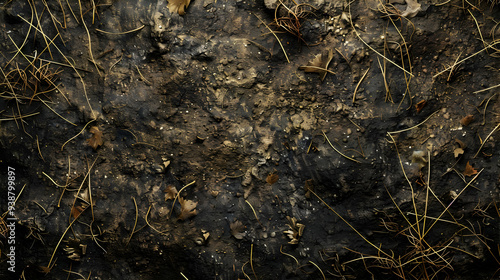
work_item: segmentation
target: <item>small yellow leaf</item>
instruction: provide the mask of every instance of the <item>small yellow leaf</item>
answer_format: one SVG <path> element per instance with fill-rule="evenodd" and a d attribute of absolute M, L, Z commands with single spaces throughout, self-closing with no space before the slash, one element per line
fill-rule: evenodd
<path fill-rule="evenodd" d="M 168 0 L 168 4 L 167 6 L 171 14 L 176 12 L 180 15 L 185 15 L 185 10 L 189 5 L 191 0 Z"/>

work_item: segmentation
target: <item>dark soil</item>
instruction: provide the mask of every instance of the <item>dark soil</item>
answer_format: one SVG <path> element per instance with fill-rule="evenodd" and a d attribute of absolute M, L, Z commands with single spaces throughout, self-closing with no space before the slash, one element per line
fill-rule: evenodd
<path fill-rule="evenodd" d="M 46 1 L 0 1 L 0 67 L 0 120 L 1 180 L 0 207 L 4 223 L 15 221 L 15 231 L 0 226 L 1 255 L 0 279 L 430 279 L 497 279 L 500 274 L 500 151 L 499 146 L 500 100 L 497 86 L 500 82 L 499 7 L 488 2 L 448 1 L 337 1 L 311 0 L 298 3 L 262 0 L 192 0 L 184 16 L 169 11 L 166 0 Z M 300 70 L 318 55 L 328 56 L 333 56 L 325 76 Z M 276 25 L 275 16 L 290 27 L 300 19 L 300 34 L 292 34 Z M 15 272 L 8 271 L 11 247 L 9 235 L 15 238 Z M 13 211 L 8 213 L 8 202 L 13 192 L 18 198 Z M 15 168 L 15 178 L 9 178 L 8 168 Z M 9 181 L 16 187 L 8 194 Z"/>

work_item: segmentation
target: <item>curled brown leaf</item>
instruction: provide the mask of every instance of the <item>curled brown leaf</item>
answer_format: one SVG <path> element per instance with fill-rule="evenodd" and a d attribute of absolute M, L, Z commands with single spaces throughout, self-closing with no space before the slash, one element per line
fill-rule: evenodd
<path fill-rule="evenodd" d="M 95 150 L 100 146 L 104 145 L 103 144 L 103 142 L 102 138 L 103 134 L 99 129 L 97 126 L 92 126 L 89 131 L 92 135 L 92 137 L 88 139 L 87 138 L 87 143 Z"/>

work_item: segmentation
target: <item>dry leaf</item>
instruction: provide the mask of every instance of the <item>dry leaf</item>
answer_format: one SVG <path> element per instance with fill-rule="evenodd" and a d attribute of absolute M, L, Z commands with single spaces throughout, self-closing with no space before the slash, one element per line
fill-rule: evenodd
<path fill-rule="evenodd" d="M 466 144 L 462 141 L 457 139 L 455 139 L 455 143 L 459 145 L 460 148 L 464 149 L 466 148 Z"/>
<path fill-rule="evenodd" d="M 178 215 L 178 219 L 183 220 L 185 220 L 193 216 L 197 215 L 197 210 L 195 209 L 198 203 L 191 200 L 186 200 L 181 197 L 179 197 L 178 200 L 181 206 L 181 212 L 179 216 Z"/>
<path fill-rule="evenodd" d="M 165 201 L 169 200 L 170 199 L 175 199 L 176 196 L 178 192 L 175 187 L 176 186 L 168 185 L 165 190 L 164 192 L 166 193 L 165 196 Z"/>
<path fill-rule="evenodd" d="M 271 185 L 272 185 L 278 181 L 279 177 L 279 176 L 276 172 L 272 172 L 274 173 L 269 174 L 266 179 L 266 182 L 270 184 Z"/>
<path fill-rule="evenodd" d="M 421 8 L 421 4 L 414 0 L 405 0 L 405 1 L 407 5 L 406 10 L 401 13 L 401 16 L 405 18 L 410 18 L 414 17 L 422 10 Z"/>
<path fill-rule="evenodd" d="M 81 206 L 76 206 L 72 207 L 71 211 L 71 215 L 72 215 L 74 219 L 77 219 L 84 210 L 85 208 Z"/>
<path fill-rule="evenodd" d="M 208 239 L 210 235 L 211 234 L 207 231 L 202 229 L 202 231 L 201 229 L 202 235 L 205 241 L 208 240 Z"/>
<path fill-rule="evenodd" d="M 167 6 L 171 14 L 176 12 L 180 15 L 185 15 L 185 11 L 189 5 L 191 0 L 168 0 L 168 4 Z"/>
<path fill-rule="evenodd" d="M 330 50 L 322 53 L 316 56 L 313 60 L 309 61 L 308 65 L 299 67 L 300 70 L 304 70 L 306 72 L 314 72 L 319 74 L 320 76 L 321 81 L 323 81 L 326 76 L 327 73 L 326 68 L 327 70 L 329 64 L 333 58 L 333 52 L 334 51 Z"/>
<path fill-rule="evenodd" d="M 455 143 L 459 146 L 455 148 L 453 152 L 456 159 L 459 155 L 463 154 L 466 147 L 466 144 L 460 140 L 456 139 L 455 138 Z"/>
<path fill-rule="evenodd" d="M 90 133 L 94 135 L 91 138 L 87 139 L 87 143 L 95 150 L 100 146 L 103 144 L 102 135 L 103 135 L 101 131 L 99 130 L 97 126 L 94 126 L 90 128 Z"/>
<path fill-rule="evenodd" d="M 415 107 L 418 114 L 422 109 L 423 109 L 427 102 L 426 100 L 422 100 L 415 105 Z"/>
<path fill-rule="evenodd" d="M 466 126 L 470 124 L 474 119 L 474 116 L 472 115 L 468 115 L 463 118 L 462 118 L 460 122 L 462 126 Z"/>
<path fill-rule="evenodd" d="M 467 176 L 472 176 L 478 173 L 477 169 L 473 168 L 469 163 L 468 161 L 465 168 L 465 170 L 463 172 L 464 175 Z"/>
<path fill-rule="evenodd" d="M 313 179 L 308 179 L 310 180 L 307 180 L 306 179 L 304 188 L 306 192 L 305 194 L 305 197 L 309 199 L 311 195 L 311 191 L 313 191 L 314 190 Z"/>
<path fill-rule="evenodd" d="M 245 232 L 245 227 L 241 221 L 235 220 L 234 222 L 230 224 L 231 234 L 237 239 L 243 239 L 243 238 L 245 235 L 244 230 Z"/>
<path fill-rule="evenodd" d="M 459 147 L 454 150 L 454 155 L 456 159 L 459 155 L 460 155 L 464 153 L 464 150 L 461 148 Z"/>

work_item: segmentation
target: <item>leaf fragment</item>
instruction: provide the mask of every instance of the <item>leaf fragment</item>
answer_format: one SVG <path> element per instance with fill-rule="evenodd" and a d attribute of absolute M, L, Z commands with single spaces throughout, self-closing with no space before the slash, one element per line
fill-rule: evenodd
<path fill-rule="evenodd" d="M 103 144 L 103 142 L 102 138 L 103 134 L 99 129 L 97 126 L 92 126 L 89 131 L 92 135 L 92 137 L 88 139 L 87 138 L 87 143 L 95 150 L 100 146 L 104 145 Z"/>
<path fill-rule="evenodd" d="M 189 5 L 191 0 L 168 0 L 168 4 L 167 6 L 171 14 L 172 13 L 176 13 L 177 12 L 180 16 L 185 15 L 185 11 Z"/>
<path fill-rule="evenodd" d="M 415 106 L 417 113 L 421 113 L 420 112 L 425 106 L 427 102 L 426 100 L 422 100 L 415 105 Z"/>
<path fill-rule="evenodd" d="M 309 199 L 311 195 L 311 191 L 315 190 L 314 189 L 314 183 L 313 179 L 309 179 L 305 181 L 304 190 L 305 188 L 306 194 L 305 192 L 305 197 Z"/>
<path fill-rule="evenodd" d="M 323 81 L 326 76 L 329 63 L 330 63 L 333 58 L 333 50 L 330 49 L 330 50 L 322 52 L 322 53 L 318 55 L 308 63 L 308 65 L 299 67 L 300 70 L 304 70 L 306 72 L 318 73 L 320 76 L 321 81 Z"/>
<path fill-rule="evenodd" d="M 463 154 L 464 152 L 464 150 L 462 148 L 458 147 L 459 148 L 455 148 L 454 153 L 454 157 L 457 158 L 458 156 Z"/>
<path fill-rule="evenodd" d="M 478 170 L 472 167 L 468 161 L 465 168 L 465 170 L 463 172 L 464 175 L 467 176 L 472 176 L 478 173 Z"/>
<path fill-rule="evenodd" d="M 197 206 L 198 202 L 195 202 L 191 200 L 185 200 L 184 198 L 180 197 L 179 196 L 178 200 L 181 206 L 181 212 L 179 216 L 178 217 L 179 220 L 185 220 L 193 216 L 197 215 L 197 210 L 195 209 Z"/>
<path fill-rule="evenodd" d="M 272 172 L 274 173 L 271 173 L 267 176 L 266 181 L 268 184 L 272 185 L 278 181 L 279 180 L 279 176 L 276 172 Z"/>
<path fill-rule="evenodd" d="M 178 192 L 175 186 L 171 185 L 168 185 L 164 191 L 166 193 L 165 196 L 165 201 L 169 200 L 170 199 L 175 199 L 176 196 Z"/>
<path fill-rule="evenodd" d="M 470 124 L 474 119 L 474 116 L 472 115 L 468 115 L 463 118 L 462 118 L 460 122 L 462 126 L 466 126 Z"/>
<path fill-rule="evenodd" d="M 237 220 L 236 220 L 230 224 L 231 233 L 236 239 L 240 240 L 244 238 L 245 234 L 245 228 L 246 228 L 241 221 Z"/>

